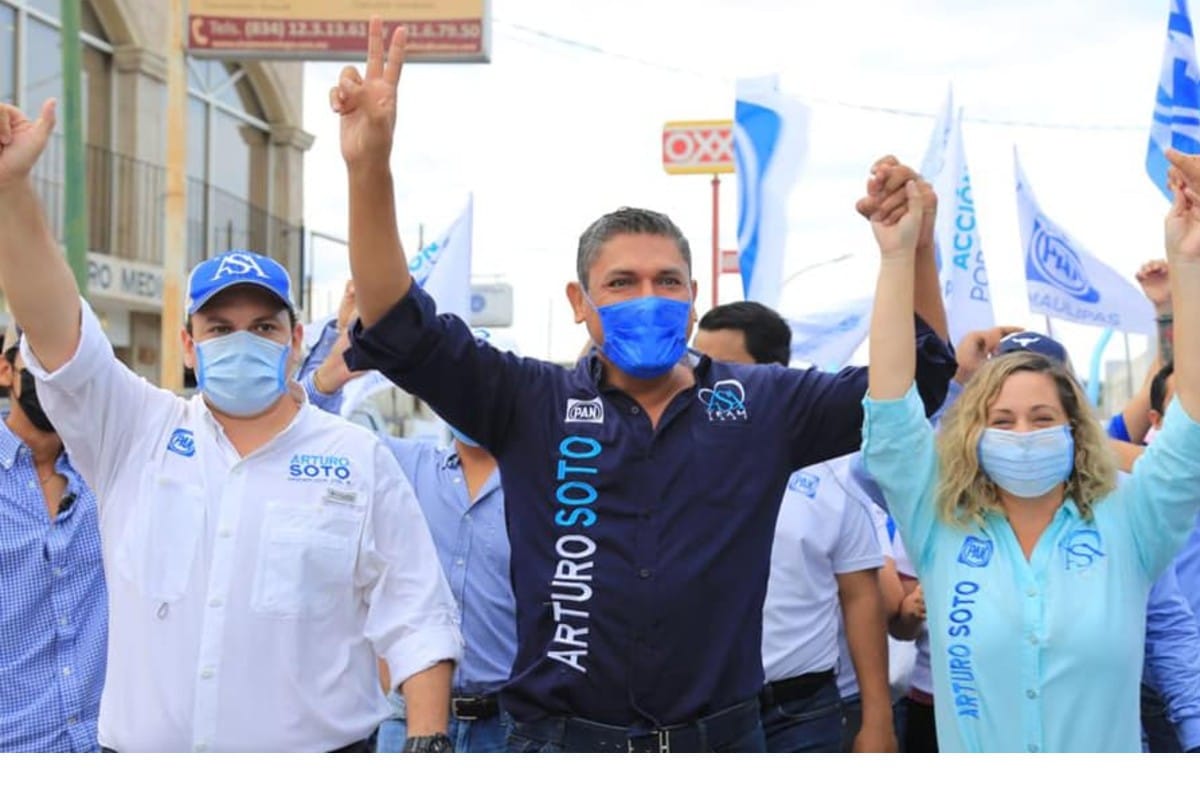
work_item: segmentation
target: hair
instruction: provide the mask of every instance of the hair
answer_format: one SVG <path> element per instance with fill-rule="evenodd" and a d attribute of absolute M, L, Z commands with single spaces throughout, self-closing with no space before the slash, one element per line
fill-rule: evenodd
<path fill-rule="evenodd" d="M 1173 362 L 1167 362 L 1154 376 L 1151 382 L 1149 396 L 1150 408 L 1160 415 L 1165 414 L 1165 409 L 1168 380 L 1174 372 Z"/>
<path fill-rule="evenodd" d="M 705 313 L 699 321 L 699 328 L 706 331 L 737 330 L 744 334 L 747 351 L 757 364 L 777 363 L 786 367 L 790 363 L 792 334 L 789 324 L 774 310 L 756 301 L 739 301 L 716 306 Z"/>
<path fill-rule="evenodd" d="M 1085 519 L 1091 519 L 1095 503 L 1116 487 L 1116 464 L 1107 444 L 1107 437 L 1087 402 L 1084 391 L 1064 365 L 1032 351 L 1017 351 L 988 360 L 965 386 L 962 394 L 943 419 L 937 442 L 940 472 L 936 495 L 938 514 L 947 524 L 962 528 L 982 523 L 985 512 L 1002 512 L 998 487 L 980 466 L 977 448 L 987 424 L 988 412 L 1008 378 L 1020 371 L 1047 374 L 1055 383 L 1074 441 L 1074 467 L 1067 481 L 1066 495 L 1074 501 Z"/>
<path fill-rule="evenodd" d="M 610 239 L 622 234 L 646 234 L 662 236 L 673 239 L 684 260 L 689 276 L 691 272 L 691 253 L 688 241 L 676 224 L 665 214 L 640 208 L 622 207 L 614 212 L 606 214 L 595 221 L 580 236 L 577 253 L 577 277 L 584 290 L 588 289 L 590 268 L 597 258 L 601 249 Z"/>

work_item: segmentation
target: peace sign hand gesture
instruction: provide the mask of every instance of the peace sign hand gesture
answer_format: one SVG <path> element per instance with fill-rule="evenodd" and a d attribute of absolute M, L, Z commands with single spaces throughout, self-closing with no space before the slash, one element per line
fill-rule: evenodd
<path fill-rule="evenodd" d="M 341 117 L 340 138 L 342 154 L 348 166 L 387 164 L 390 157 L 397 112 L 397 89 L 405 56 L 407 33 L 403 26 L 395 28 L 385 58 L 383 24 L 380 17 L 372 17 L 369 24 L 367 60 L 364 77 L 354 66 L 347 66 L 341 72 L 337 86 L 330 89 L 330 106 Z"/>

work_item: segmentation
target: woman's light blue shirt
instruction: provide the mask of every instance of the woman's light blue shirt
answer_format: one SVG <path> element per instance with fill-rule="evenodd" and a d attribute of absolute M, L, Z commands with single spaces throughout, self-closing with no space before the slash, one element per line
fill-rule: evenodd
<path fill-rule="evenodd" d="M 1139 691 L 1149 588 L 1185 541 L 1200 504 L 1200 426 L 1172 401 L 1160 434 L 1137 462 L 1132 477 L 1093 506 L 1093 520 L 1084 519 L 1073 501 L 1064 501 L 1027 561 L 1004 515 L 989 512 L 983 525 L 966 530 L 945 524 L 937 515 L 935 496 L 939 469 L 932 431 L 914 389 L 900 400 L 878 401 L 865 398 L 863 449 L 866 468 L 882 488 L 924 589 L 930 630 L 939 748 L 946 752 L 1140 751 Z"/>

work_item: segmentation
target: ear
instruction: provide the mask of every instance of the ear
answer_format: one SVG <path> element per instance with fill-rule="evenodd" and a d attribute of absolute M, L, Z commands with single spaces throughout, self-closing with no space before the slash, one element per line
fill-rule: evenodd
<path fill-rule="evenodd" d="M 1160 429 L 1163 421 L 1163 415 L 1151 408 L 1148 412 L 1148 417 L 1151 427 L 1156 430 Z"/>
<path fill-rule="evenodd" d="M 197 369 L 196 355 L 194 338 L 187 332 L 186 328 L 182 328 L 180 332 L 182 348 L 182 353 L 185 366 L 194 371 Z"/>
<path fill-rule="evenodd" d="M 15 371 L 13 365 L 9 363 L 7 358 L 0 354 L 0 389 L 8 390 L 12 388 L 15 378 Z"/>
<path fill-rule="evenodd" d="M 575 322 L 578 324 L 586 321 L 591 312 L 591 308 L 585 297 L 581 285 L 577 282 L 569 282 L 566 287 L 566 295 L 573 309 Z"/>
<path fill-rule="evenodd" d="M 696 298 L 698 295 L 698 285 L 697 281 L 693 278 L 690 285 L 691 289 L 691 293 L 693 308 L 693 315 L 694 313 L 694 306 Z"/>
<path fill-rule="evenodd" d="M 288 358 L 287 370 L 289 378 L 295 375 L 299 369 L 301 365 L 304 353 L 304 342 L 303 338 L 304 332 L 303 323 L 297 322 L 293 330 L 290 351 Z"/>

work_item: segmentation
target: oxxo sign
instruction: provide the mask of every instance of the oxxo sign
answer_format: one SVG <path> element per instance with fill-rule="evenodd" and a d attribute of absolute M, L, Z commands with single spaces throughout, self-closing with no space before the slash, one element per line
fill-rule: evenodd
<path fill-rule="evenodd" d="M 103 254 L 88 252 L 88 290 L 90 296 L 112 299 L 154 310 L 161 309 L 163 296 L 163 279 L 161 266 L 152 264 L 129 261 Z"/>
<path fill-rule="evenodd" d="M 733 125 L 732 120 L 686 121 L 669 122 L 664 125 L 662 137 L 662 162 L 665 171 L 670 174 L 709 174 L 734 172 Z"/>

